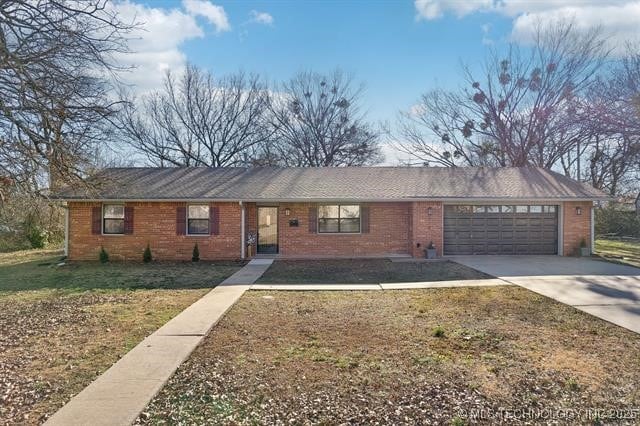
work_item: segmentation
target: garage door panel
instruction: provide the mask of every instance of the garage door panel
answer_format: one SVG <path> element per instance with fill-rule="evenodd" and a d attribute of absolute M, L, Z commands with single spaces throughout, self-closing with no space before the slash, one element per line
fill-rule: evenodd
<path fill-rule="evenodd" d="M 547 209 L 537 205 L 533 205 L 521 213 L 514 213 L 512 208 L 508 206 L 501 207 L 499 212 L 497 207 L 488 208 L 484 206 L 445 206 L 444 221 L 444 254 L 557 254 L 558 225 L 557 212 L 551 213 L 541 213 Z"/>

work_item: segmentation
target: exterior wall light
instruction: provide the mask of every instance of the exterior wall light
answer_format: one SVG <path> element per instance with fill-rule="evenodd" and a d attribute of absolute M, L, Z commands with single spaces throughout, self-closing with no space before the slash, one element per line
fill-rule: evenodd
<path fill-rule="evenodd" d="M 575 210 L 576 210 L 576 215 L 582 215 L 582 208 L 578 206 Z"/>
<path fill-rule="evenodd" d="M 431 216 L 433 211 L 432 207 L 428 207 L 427 212 L 428 216 Z"/>
<path fill-rule="evenodd" d="M 289 208 L 285 208 L 284 212 L 285 214 L 285 216 L 289 216 L 291 212 Z"/>

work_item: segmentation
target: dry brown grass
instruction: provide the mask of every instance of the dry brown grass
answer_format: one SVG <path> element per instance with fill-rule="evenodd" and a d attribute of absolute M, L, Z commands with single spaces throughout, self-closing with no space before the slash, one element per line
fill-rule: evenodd
<path fill-rule="evenodd" d="M 0 295 L 0 395 L 3 399 L 0 408 L 0 424 L 39 424 L 45 416 L 53 413 L 74 394 L 81 390 L 145 337 L 204 294 L 206 289 L 194 290 L 163 290 L 88 292 L 80 294 L 70 294 L 47 290 L 21 292 Z"/>
<path fill-rule="evenodd" d="M 640 340 L 638 335 L 518 287 L 494 287 L 372 292 L 249 292 L 233 307 L 147 409 L 147 423 L 268 423 L 281 422 L 334 424 L 339 423 L 448 423 L 454 420 L 466 421 L 462 410 L 512 408 L 637 408 L 640 404 Z"/>

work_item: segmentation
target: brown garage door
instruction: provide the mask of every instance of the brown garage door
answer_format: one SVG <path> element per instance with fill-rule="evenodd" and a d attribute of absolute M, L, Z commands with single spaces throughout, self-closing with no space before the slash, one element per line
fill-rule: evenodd
<path fill-rule="evenodd" d="M 493 254 L 557 254 L 558 238 L 558 207 L 554 205 L 446 205 L 444 209 L 444 255 Z"/>

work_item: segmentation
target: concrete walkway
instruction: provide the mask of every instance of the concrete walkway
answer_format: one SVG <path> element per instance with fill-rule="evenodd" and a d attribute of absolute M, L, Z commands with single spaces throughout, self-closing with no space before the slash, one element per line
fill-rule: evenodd
<path fill-rule="evenodd" d="M 253 284 L 249 289 L 254 290 L 295 291 L 361 291 L 370 290 L 374 291 L 387 290 L 414 289 L 444 288 L 461 287 L 480 287 L 502 285 L 511 285 L 501 279 L 484 279 L 482 280 L 435 281 L 425 282 L 382 283 L 374 284 Z"/>
<path fill-rule="evenodd" d="M 577 258 L 554 256 L 454 256 L 450 259 L 499 278 L 507 282 L 518 285 L 571 306 L 605 320 L 640 334 L 640 268 L 585 258 Z"/>
<path fill-rule="evenodd" d="M 145 339 L 71 400 L 48 420 L 45 424 L 66 426 L 81 425 L 130 425 L 176 370 L 226 312 L 242 295 L 268 268 L 272 262 L 269 258 L 252 261 Z"/>

